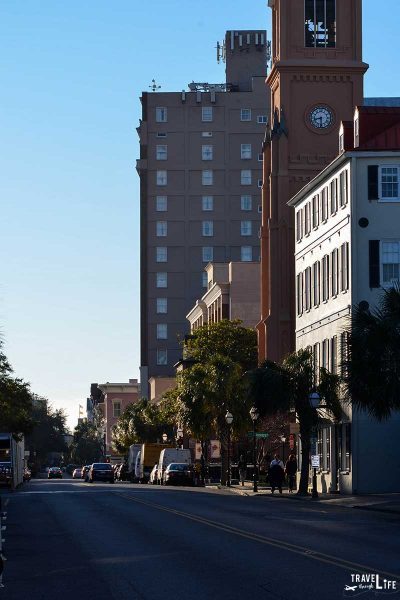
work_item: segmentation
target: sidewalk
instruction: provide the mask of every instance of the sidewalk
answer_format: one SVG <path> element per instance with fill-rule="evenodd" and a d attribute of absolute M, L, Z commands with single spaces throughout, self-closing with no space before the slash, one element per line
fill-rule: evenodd
<path fill-rule="evenodd" d="M 270 498 L 290 499 L 299 502 L 309 502 L 327 504 L 337 507 L 348 508 L 373 511 L 400 515 L 400 493 L 349 496 L 343 495 L 320 493 L 318 499 L 313 499 L 310 497 L 299 496 L 295 493 L 289 494 L 285 487 L 281 495 L 277 490 L 273 495 L 269 486 L 258 486 L 258 492 L 253 493 L 253 484 L 246 481 L 244 486 L 235 484 L 228 488 L 214 485 L 206 486 L 214 489 L 217 487 L 222 491 L 249 497 L 258 496 L 266 496 Z"/>

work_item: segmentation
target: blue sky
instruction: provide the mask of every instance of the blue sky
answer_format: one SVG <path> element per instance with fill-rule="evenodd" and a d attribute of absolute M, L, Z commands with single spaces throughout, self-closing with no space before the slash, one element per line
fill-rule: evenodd
<path fill-rule="evenodd" d="M 142 2 L 135 0 L 2 0 L 0 7 L 0 165 L 0 221 L 0 332 L 17 375 L 31 382 L 34 392 L 48 397 L 54 406 L 66 408 L 71 426 L 76 423 L 79 403 L 83 404 L 91 382 L 124 381 L 139 375 L 139 191 L 135 163 L 138 153 L 137 125 L 140 114 L 139 97 L 155 77 L 164 91 L 184 89 L 190 81 L 224 82 L 224 68 L 215 61 L 216 40 L 222 40 L 226 29 L 269 28 L 270 13 L 265 0 L 244 3 L 237 0 L 178 0 Z M 399 0 L 385 0 L 385 19 L 376 19 L 376 1 L 364 0 L 364 60 L 370 63 L 365 89 L 366 96 L 400 96 L 396 29 L 400 19 Z"/>

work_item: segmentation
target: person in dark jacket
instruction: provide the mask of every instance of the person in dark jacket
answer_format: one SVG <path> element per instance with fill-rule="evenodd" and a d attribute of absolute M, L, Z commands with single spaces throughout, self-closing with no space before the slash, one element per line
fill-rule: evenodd
<path fill-rule="evenodd" d="M 295 488 L 295 484 L 297 471 L 297 461 L 295 455 L 291 454 L 288 459 L 285 466 L 285 472 L 288 482 L 289 493 L 292 493 Z"/>
<path fill-rule="evenodd" d="M 272 495 L 277 487 L 281 495 L 282 493 L 282 486 L 284 479 L 285 474 L 284 471 L 284 466 L 282 461 L 280 460 L 278 455 L 276 454 L 270 465 L 269 470 L 269 480 L 271 484 L 271 489 Z"/>
<path fill-rule="evenodd" d="M 239 476 L 242 487 L 243 486 L 246 478 L 247 470 L 247 462 L 244 458 L 241 454 L 238 463 Z"/>

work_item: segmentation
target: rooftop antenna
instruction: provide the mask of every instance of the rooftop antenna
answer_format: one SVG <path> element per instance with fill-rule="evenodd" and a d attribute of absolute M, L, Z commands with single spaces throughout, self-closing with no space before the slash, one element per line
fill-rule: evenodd
<path fill-rule="evenodd" d="M 152 80 L 152 84 L 148 87 L 154 92 L 155 92 L 160 89 L 161 89 L 161 86 L 156 84 L 156 82 L 154 78 Z"/>

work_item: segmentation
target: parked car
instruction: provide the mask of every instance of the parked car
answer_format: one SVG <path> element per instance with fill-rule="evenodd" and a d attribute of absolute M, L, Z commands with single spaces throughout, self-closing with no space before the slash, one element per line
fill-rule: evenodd
<path fill-rule="evenodd" d="M 149 481 L 150 484 L 156 485 L 157 481 L 157 478 L 158 464 L 156 463 L 153 468 L 150 474 Z"/>
<path fill-rule="evenodd" d="M 48 479 L 53 478 L 62 478 L 63 476 L 62 471 L 60 467 L 50 467 L 48 471 Z"/>
<path fill-rule="evenodd" d="M 75 464 L 68 464 L 66 467 L 66 472 L 70 475 L 72 475 L 74 470 L 81 467 L 81 465 Z"/>
<path fill-rule="evenodd" d="M 163 485 L 193 485 L 193 473 L 190 465 L 183 463 L 173 463 L 168 465 L 163 475 Z"/>
<path fill-rule="evenodd" d="M 86 482 L 88 481 L 89 471 L 91 467 L 91 465 L 84 465 L 86 466 L 82 467 L 81 474 L 81 479 L 82 479 Z"/>
<path fill-rule="evenodd" d="M 72 474 L 72 478 L 75 479 L 81 478 L 82 470 L 81 466 L 80 468 L 75 469 Z"/>
<path fill-rule="evenodd" d="M 90 468 L 89 475 L 88 479 L 89 483 L 93 483 L 95 481 L 109 481 L 110 483 L 114 483 L 114 471 L 112 465 L 108 463 L 93 463 Z"/>
<path fill-rule="evenodd" d="M 177 463 L 182 464 L 191 465 L 192 462 L 190 449 L 174 448 L 166 448 L 161 451 L 158 462 L 157 483 L 162 484 L 163 482 L 163 475 L 168 465 L 172 463 Z"/>
<path fill-rule="evenodd" d="M 130 476 L 128 471 L 128 467 L 127 463 L 122 463 L 118 468 L 116 471 L 116 479 L 119 481 L 126 481 L 130 479 Z"/>

